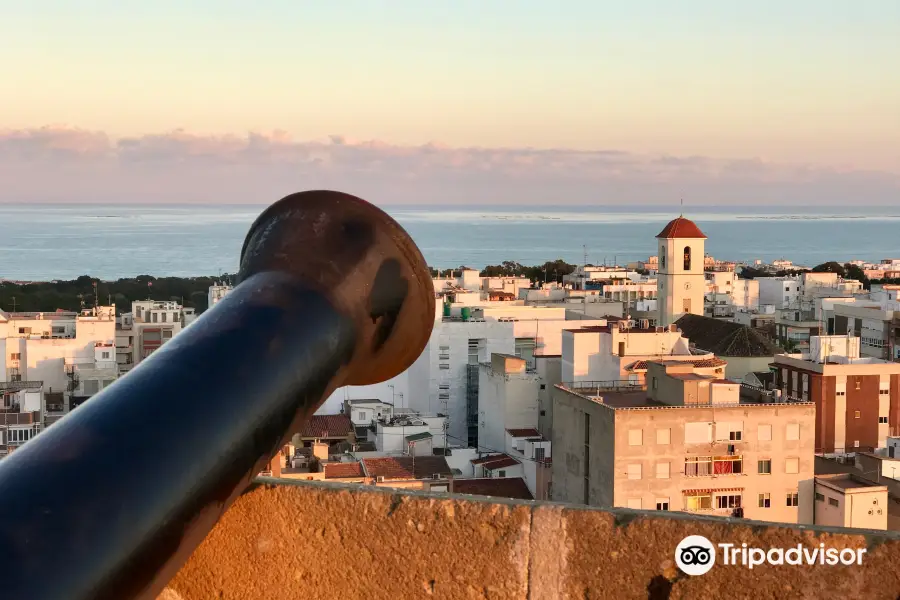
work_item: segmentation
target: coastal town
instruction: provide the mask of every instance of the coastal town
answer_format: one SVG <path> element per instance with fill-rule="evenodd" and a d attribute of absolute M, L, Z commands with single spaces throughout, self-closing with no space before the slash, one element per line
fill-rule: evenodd
<path fill-rule="evenodd" d="M 774 522 L 900 530 L 900 283 L 900 259 L 801 266 L 787 260 L 741 265 L 708 256 L 701 224 L 678 216 L 647 241 L 648 259 L 623 265 L 582 265 L 553 280 L 467 269 L 436 271 L 434 329 L 426 349 L 408 371 L 380 385 L 340 388 L 271 461 L 262 476 L 609 507 L 682 512 Z M 200 312 L 175 300 L 134 300 L 128 313 L 97 302 L 78 311 L 22 312 L 0 306 L 0 454 L 8 455 L 101 392 L 195 322 Z M 212 308 L 233 288 L 223 281 L 209 287 L 205 305 Z"/>

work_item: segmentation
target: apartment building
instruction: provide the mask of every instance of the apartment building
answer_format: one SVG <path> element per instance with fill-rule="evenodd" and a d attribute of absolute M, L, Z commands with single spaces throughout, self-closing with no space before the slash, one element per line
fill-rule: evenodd
<path fill-rule="evenodd" d="M 506 441 L 506 431 L 512 429 L 538 428 L 539 419 L 539 394 L 540 378 L 534 370 L 527 369 L 528 363 L 524 358 L 508 355 L 495 353 L 490 356 L 490 361 L 479 366 L 478 407 L 478 445 L 486 451 L 496 451 L 504 448 Z"/>
<path fill-rule="evenodd" d="M 77 312 L 58 311 L 51 313 L 9 313 L 0 311 L 0 391 L 10 395 L 25 391 L 37 393 L 37 422 L 42 426 L 50 425 L 86 399 L 111 384 L 118 375 L 115 365 L 115 325 L 114 308 L 101 306 Z M 3 402 L 11 407 L 16 402 L 6 398 Z"/>
<path fill-rule="evenodd" d="M 844 336 L 815 336 L 811 339 L 809 352 L 776 355 L 771 366 L 775 371 L 775 386 L 785 396 L 797 397 L 814 403 L 816 407 L 816 431 L 815 446 L 817 451 L 829 454 L 841 454 L 885 448 L 887 437 L 900 433 L 900 364 L 870 357 L 861 357 L 859 338 Z"/>
<path fill-rule="evenodd" d="M 121 372 L 127 372 L 172 338 L 196 318 L 194 309 L 185 307 L 174 301 L 165 301 L 145 300 L 132 302 L 132 311 L 119 316 L 115 335 L 118 366 Z"/>
<path fill-rule="evenodd" d="M 608 325 L 563 330 L 562 335 L 561 381 L 581 382 L 590 381 L 629 381 L 639 385 L 643 380 L 643 371 L 639 362 L 664 357 L 671 360 L 711 360 L 715 358 L 710 352 L 691 353 L 688 341 L 674 324 L 666 327 L 654 327 L 645 322 L 637 322 L 626 320 L 610 320 Z"/>
<path fill-rule="evenodd" d="M 900 310 L 885 309 L 882 304 L 874 301 L 859 300 L 851 303 L 836 303 L 833 307 L 833 329 L 829 332 L 838 335 L 852 335 L 860 338 L 860 352 L 861 356 L 892 360 L 892 353 L 895 340 L 893 333 L 893 325 L 895 316 L 900 316 Z"/>
<path fill-rule="evenodd" d="M 757 402 L 741 399 L 738 383 L 696 373 L 688 363 L 670 361 L 649 363 L 647 386 L 637 390 L 584 388 L 577 382 L 560 384 L 554 389 L 553 468 L 553 500 L 597 506 L 672 511 L 790 523 L 810 523 L 813 491 L 815 408 L 811 402 Z"/>
<path fill-rule="evenodd" d="M 208 288 L 207 308 L 212 308 L 217 303 L 222 300 L 225 296 L 233 290 L 233 286 L 218 282 Z"/>

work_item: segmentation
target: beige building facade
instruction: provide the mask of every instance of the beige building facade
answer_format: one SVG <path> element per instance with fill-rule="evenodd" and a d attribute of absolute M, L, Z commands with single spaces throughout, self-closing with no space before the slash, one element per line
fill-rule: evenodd
<path fill-rule="evenodd" d="M 557 385 L 554 391 L 553 468 L 553 500 L 607 507 L 676 511 L 788 523 L 811 523 L 814 469 L 815 407 L 810 402 L 766 403 L 741 401 L 736 383 L 683 372 L 683 368 L 651 365 L 648 374 L 650 390 L 630 391 L 579 390 L 576 386 Z"/>

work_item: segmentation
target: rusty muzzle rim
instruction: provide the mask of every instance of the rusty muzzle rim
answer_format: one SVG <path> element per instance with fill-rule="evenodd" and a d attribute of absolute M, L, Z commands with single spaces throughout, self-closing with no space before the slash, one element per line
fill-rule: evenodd
<path fill-rule="evenodd" d="M 428 343 L 435 320 L 435 297 L 430 272 L 423 256 L 406 231 L 385 212 L 358 197 L 335 191 L 318 190 L 292 194 L 271 205 L 253 223 L 242 247 L 239 278 L 243 280 L 258 272 L 276 270 L 290 274 L 327 295 L 339 309 L 352 318 L 358 329 L 358 339 L 344 384 L 365 385 L 382 382 L 402 373 L 412 365 Z"/>

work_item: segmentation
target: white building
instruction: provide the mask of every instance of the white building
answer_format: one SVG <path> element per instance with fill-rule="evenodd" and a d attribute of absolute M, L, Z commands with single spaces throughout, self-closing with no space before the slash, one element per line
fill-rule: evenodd
<path fill-rule="evenodd" d="M 668 327 L 635 327 L 627 321 L 619 321 L 606 326 L 562 331 L 562 344 L 561 374 L 563 382 L 577 382 L 600 381 L 606 382 L 629 381 L 636 385 L 643 383 L 643 374 L 640 369 L 635 369 L 634 364 L 643 361 L 664 358 L 668 360 L 702 360 L 715 358 L 710 354 L 692 354 L 688 340 L 672 325 Z"/>
<path fill-rule="evenodd" d="M 212 308 L 217 303 L 225 297 L 228 293 L 232 291 L 233 286 L 222 283 L 217 283 L 214 285 L 209 287 L 208 294 L 208 308 Z"/>
<path fill-rule="evenodd" d="M 0 395 L 4 396 L 2 402 L 10 407 L 16 405 L 23 414 L 36 412 L 27 425 L 35 428 L 35 432 L 59 419 L 78 404 L 112 383 L 118 375 L 115 366 L 115 326 L 114 307 L 96 307 L 79 313 L 60 311 L 52 313 L 7 313 L 0 310 Z"/>
<path fill-rule="evenodd" d="M 802 294 L 802 282 L 799 277 L 761 277 L 757 279 L 759 291 L 759 303 L 763 305 L 772 305 L 778 309 L 787 308 L 792 306 L 796 306 L 799 298 Z"/>
<path fill-rule="evenodd" d="M 123 314 L 118 320 L 115 337 L 118 364 L 121 372 L 128 371 L 173 337 L 195 318 L 194 309 L 186 309 L 176 301 L 145 300 L 132 302 L 132 312 Z"/>
<path fill-rule="evenodd" d="M 527 370 L 528 363 L 525 359 L 503 354 L 492 354 L 490 362 L 480 365 L 478 392 L 478 448 L 490 452 L 504 449 L 506 442 L 506 431 L 510 429 L 536 429 L 538 425 L 539 402 L 538 395 L 541 381 L 536 372 Z"/>
<path fill-rule="evenodd" d="M 0 376 L 0 382 L 11 381 L 41 381 L 44 392 L 59 392 L 67 389 L 69 384 L 65 365 L 78 363 L 85 364 L 93 362 L 98 356 L 102 358 L 104 352 L 111 352 L 116 337 L 114 307 L 97 307 L 77 313 L 59 311 L 55 313 L 7 313 L 0 311 Z"/>
<path fill-rule="evenodd" d="M 506 433 L 506 455 L 518 460 L 522 466 L 522 476 L 530 492 L 535 500 L 551 500 L 552 470 L 551 441 L 541 435 L 534 429 L 509 429 Z"/>
<path fill-rule="evenodd" d="M 673 323 L 684 314 L 704 315 L 704 293 L 706 287 L 704 273 L 704 248 L 706 236 L 702 232 L 691 220 L 680 217 L 673 220 L 657 235 L 659 254 L 658 288 L 659 314 L 656 325 L 666 326 Z"/>

